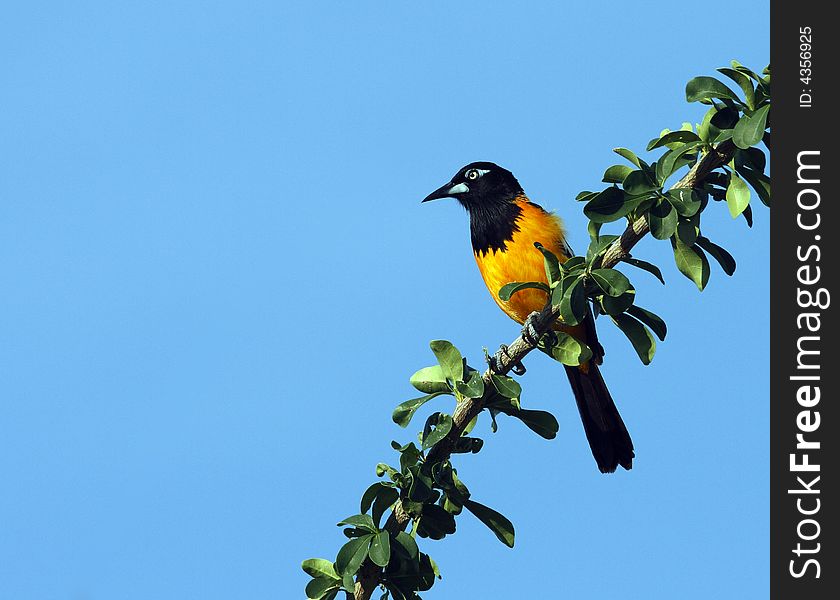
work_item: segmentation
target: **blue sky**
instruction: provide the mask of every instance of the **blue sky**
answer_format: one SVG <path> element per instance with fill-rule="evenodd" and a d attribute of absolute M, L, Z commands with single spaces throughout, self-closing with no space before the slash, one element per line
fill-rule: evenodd
<path fill-rule="evenodd" d="M 450 338 L 477 366 L 482 347 L 512 341 L 519 329 L 492 304 L 471 258 L 466 215 L 455 203 L 418 203 L 468 161 L 491 160 L 512 169 L 532 198 L 566 218 L 573 248 L 584 249 L 587 239 L 577 191 L 596 187 L 616 145 L 640 149 L 663 128 L 701 119 L 702 109 L 684 102 L 684 83 L 734 59 L 761 70 L 769 60 L 768 5 L 757 2 L 732 3 L 723 10 L 686 3 L 540 3 L 507 7 L 476 3 L 327 3 L 27 3 L 7 8 L 0 29 L 3 101 L 0 117 L 0 478 L 0 597 L 24 600 L 299 598 L 307 578 L 298 565 L 304 557 L 334 557 L 343 537 L 333 523 L 354 512 L 378 461 L 395 459 L 388 441 L 413 438 L 390 421 L 392 407 L 413 395 L 407 376 L 433 361 L 428 340 Z M 561 434 L 549 443 L 508 419 L 494 436 L 483 421 L 475 431 L 487 441 L 481 454 L 458 459 L 459 474 L 478 500 L 503 512 L 517 525 L 516 549 L 505 548 L 469 514 L 459 518 L 459 535 L 425 545 L 445 575 L 428 597 L 689 598 L 762 598 L 768 595 L 768 210 L 756 205 L 753 231 L 716 204 L 704 218 L 704 233 L 736 256 L 739 271 L 730 279 L 717 268 L 703 294 L 675 270 L 667 244 L 646 240 L 635 255 L 664 264 L 666 288 L 641 271 L 632 273 L 640 304 L 664 316 L 670 331 L 650 368 L 641 366 L 628 342 L 606 322 L 599 327 L 607 353 L 604 374 L 637 446 L 633 471 L 601 476 L 591 458 L 562 368 L 541 355 L 528 358 L 522 404 L 554 412 Z"/>

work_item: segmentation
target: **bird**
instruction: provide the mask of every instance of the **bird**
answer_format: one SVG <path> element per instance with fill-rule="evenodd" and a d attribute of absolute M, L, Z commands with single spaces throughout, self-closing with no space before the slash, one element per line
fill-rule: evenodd
<path fill-rule="evenodd" d="M 489 292 L 502 311 L 527 330 L 529 316 L 545 307 L 549 296 L 541 289 L 523 289 L 504 301 L 497 294 L 505 284 L 512 282 L 548 282 L 543 256 L 534 246 L 539 243 L 554 254 L 561 263 L 574 255 L 566 239 L 565 227 L 560 217 L 531 201 L 512 172 L 494 163 L 482 161 L 471 163 L 459 169 L 451 180 L 428 195 L 422 202 L 454 197 L 468 213 L 472 251 L 480 273 Z M 600 371 L 604 350 L 598 341 L 592 311 L 587 306 L 587 315 L 579 325 L 569 327 L 556 320 L 553 328 L 564 332 L 589 345 L 594 353 L 589 360 L 578 366 L 564 366 L 579 411 L 585 434 L 598 467 L 602 473 L 612 473 L 620 466 L 629 471 L 635 456 L 633 443 Z"/>

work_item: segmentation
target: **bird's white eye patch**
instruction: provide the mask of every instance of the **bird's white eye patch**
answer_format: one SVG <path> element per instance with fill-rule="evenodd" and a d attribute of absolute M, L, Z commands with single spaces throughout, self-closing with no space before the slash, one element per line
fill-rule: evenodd
<path fill-rule="evenodd" d="M 469 169 L 465 174 L 465 178 L 469 180 L 475 180 L 479 178 L 489 172 L 489 170 L 483 169 Z"/>

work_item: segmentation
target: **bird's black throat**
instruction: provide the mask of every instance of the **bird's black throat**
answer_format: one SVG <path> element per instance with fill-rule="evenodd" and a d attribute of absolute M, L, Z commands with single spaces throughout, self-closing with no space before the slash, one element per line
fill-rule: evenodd
<path fill-rule="evenodd" d="M 503 251 L 507 249 L 507 242 L 511 241 L 515 232 L 520 231 L 517 222 L 523 210 L 512 201 L 501 200 L 488 202 L 472 203 L 466 206 L 470 217 L 471 240 L 474 253 L 483 256 L 491 252 Z"/>

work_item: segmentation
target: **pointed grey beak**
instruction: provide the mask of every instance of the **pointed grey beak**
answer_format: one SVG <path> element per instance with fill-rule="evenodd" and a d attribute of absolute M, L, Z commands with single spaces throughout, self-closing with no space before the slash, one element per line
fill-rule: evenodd
<path fill-rule="evenodd" d="M 469 187 L 464 183 L 453 184 L 453 182 L 449 182 L 428 195 L 422 202 L 426 202 L 437 199 L 452 197 L 469 192 Z"/>

